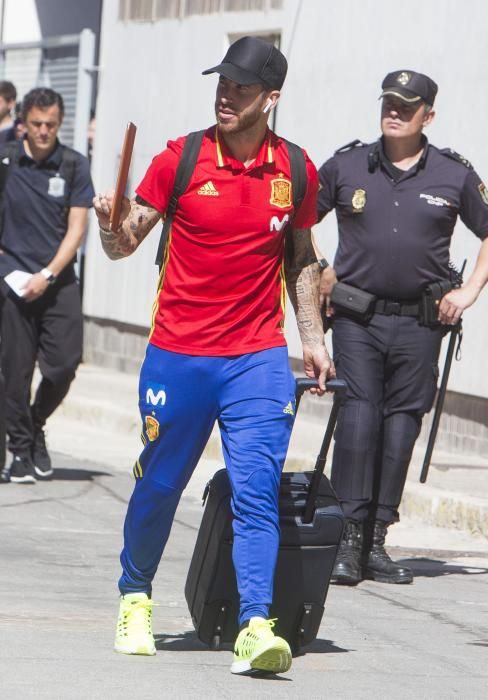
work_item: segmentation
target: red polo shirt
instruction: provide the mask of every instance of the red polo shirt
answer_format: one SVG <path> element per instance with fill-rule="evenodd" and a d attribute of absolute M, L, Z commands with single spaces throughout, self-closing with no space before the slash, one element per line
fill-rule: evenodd
<path fill-rule="evenodd" d="M 315 167 L 306 155 L 308 182 L 305 196 L 298 211 L 294 212 L 291 190 L 291 173 L 286 146 L 272 131 L 268 132 L 255 161 L 248 168 L 233 157 L 219 138 L 216 127 L 206 130 L 195 169 L 186 192 L 181 196 L 171 228 L 166 255 L 154 304 L 150 340 L 153 345 L 171 351 L 194 355 L 236 355 L 286 345 L 283 332 L 285 293 L 282 265 L 286 222 L 293 219 L 294 228 L 309 228 L 316 222 L 317 174 Z M 136 192 L 147 203 L 164 215 L 172 189 L 185 138 L 169 141 L 167 149 L 155 157 Z"/>

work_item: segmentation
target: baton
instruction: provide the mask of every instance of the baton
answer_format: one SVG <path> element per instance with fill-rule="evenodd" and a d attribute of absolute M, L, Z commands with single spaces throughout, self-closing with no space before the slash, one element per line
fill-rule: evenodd
<path fill-rule="evenodd" d="M 426 481 L 440 421 L 440 417 L 442 412 L 446 393 L 448 380 L 452 362 L 457 337 L 461 330 L 461 320 L 451 331 L 449 342 L 444 365 L 443 373 L 435 408 L 434 415 L 422 468 L 419 480 L 422 484 Z"/>
<path fill-rule="evenodd" d="M 110 217 L 109 227 L 111 231 L 116 232 L 119 226 L 122 201 L 125 193 L 135 137 L 137 127 L 131 122 L 129 122 L 126 129 L 121 155 L 115 191 Z"/>

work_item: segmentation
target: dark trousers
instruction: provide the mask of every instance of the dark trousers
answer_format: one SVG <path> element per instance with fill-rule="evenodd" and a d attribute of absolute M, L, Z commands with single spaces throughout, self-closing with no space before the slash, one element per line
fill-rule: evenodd
<path fill-rule="evenodd" d="M 431 409 L 435 396 L 438 374 L 438 360 L 443 330 L 420 327 L 415 318 L 375 314 L 367 326 L 339 315 L 333 322 L 333 346 L 338 378 L 345 379 L 348 384 L 347 399 L 340 412 L 336 431 L 332 470 L 332 482 L 347 518 L 355 520 L 376 519 L 389 523 L 399 521 L 398 510 L 414 445 L 419 433 L 423 415 Z"/>
<path fill-rule="evenodd" d="M 31 450 L 35 427 L 41 427 L 65 397 L 81 358 L 82 348 L 82 316 L 79 289 L 76 280 L 61 286 L 54 285 L 47 290 L 44 295 L 34 302 L 27 303 L 10 291 L 2 280 L 0 292 L 2 297 L 1 322 L 1 335 L 2 339 L 1 356 L 5 388 L 6 426 L 10 451 L 18 455 Z M 32 408 L 30 404 L 32 379 L 36 361 L 38 361 L 42 379 L 37 389 Z"/>
<path fill-rule="evenodd" d="M 5 409 L 5 391 L 3 374 L 0 365 L 0 470 L 2 470 L 5 464 L 6 440 Z M 1 313 L 1 300 L 0 302 L 0 315 Z M 1 335 L 0 337 L 0 349 L 1 347 Z"/>

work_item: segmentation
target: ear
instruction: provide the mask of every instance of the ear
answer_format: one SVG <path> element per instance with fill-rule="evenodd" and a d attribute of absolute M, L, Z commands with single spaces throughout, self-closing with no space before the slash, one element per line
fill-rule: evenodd
<path fill-rule="evenodd" d="M 273 90 L 267 94 L 266 102 L 263 108 L 263 113 L 267 113 L 276 107 L 279 100 L 280 94 L 279 90 Z"/>
<path fill-rule="evenodd" d="M 434 110 L 430 110 L 424 117 L 423 123 L 423 127 L 425 127 L 429 126 L 432 122 L 436 114 Z"/>
<path fill-rule="evenodd" d="M 275 108 L 279 100 L 280 96 L 280 92 L 277 90 L 273 90 L 268 96 L 268 97 L 272 102 L 272 108 Z"/>

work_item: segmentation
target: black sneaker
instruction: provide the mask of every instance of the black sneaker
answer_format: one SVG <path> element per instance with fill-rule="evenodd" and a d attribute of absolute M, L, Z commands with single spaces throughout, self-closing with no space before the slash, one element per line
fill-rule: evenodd
<path fill-rule="evenodd" d="M 36 482 L 34 466 L 30 457 L 27 453 L 20 455 L 14 455 L 13 459 L 11 463 L 9 476 L 12 483 L 35 484 Z"/>
<path fill-rule="evenodd" d="M 32 449 L 32 459 L 34 466 L 35 473 L 38 478 L 46 480 L 51 478 L 53 474 L 51 459 L 46 446 L 44 430 L 36 427 Z"/>
<path fill-rule="evenodd" d="M 5 465 L 0 472 L 0 483 L 9 483 L 10 481 L 10 469 L 9 467 Z"/>

